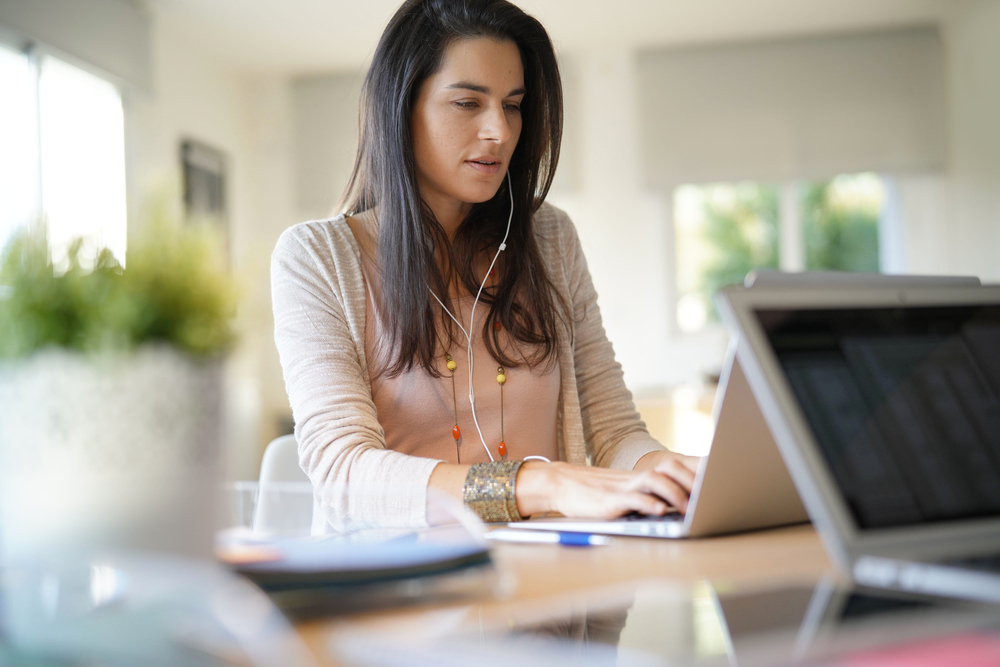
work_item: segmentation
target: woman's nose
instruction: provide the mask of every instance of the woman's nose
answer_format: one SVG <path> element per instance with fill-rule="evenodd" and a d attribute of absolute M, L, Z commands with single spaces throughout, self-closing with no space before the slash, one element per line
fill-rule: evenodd
<path fill-rule="evenodd" d="M 486 140 L 502 143 L 506 142 L 511 136 L 511 129 L 508 122 L 508 119 L 502 104 L 495 107 L 491 107 L 482 115 L 483 123 L 480 130 L 480 138 Z"/>

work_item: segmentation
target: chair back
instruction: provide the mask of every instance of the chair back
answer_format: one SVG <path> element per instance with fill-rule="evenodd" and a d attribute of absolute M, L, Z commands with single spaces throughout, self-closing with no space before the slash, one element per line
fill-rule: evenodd
<path fill-rule="evenodd" d="M 266 447 L 262 459 L 258 487 L 258 493 L 253 522 L 253 532 L 263 534 L 310 534 L 313 516 L 312 488 L 309 478 L 299 465 L 297 443 L 294 435 L 285 435 L 275 439 Z"/>

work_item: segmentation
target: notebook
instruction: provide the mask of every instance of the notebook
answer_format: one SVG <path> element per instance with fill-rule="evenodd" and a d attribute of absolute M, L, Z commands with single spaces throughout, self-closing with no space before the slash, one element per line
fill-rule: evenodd
<path fill-rule="evenodd" d="M 728 350 L 713 412 L 716 427 L 709 455 L 703 458 L 696 473 L 687 513 L 655 517 L 636 515 L 613 520 L 595 520 L 560 518 L 534 520 L 508 524 L 514 528 L 615 535 L 674 538 L 697 537 L 736 532 L 807 521 L 808 517 L 748 385 L 738 359 L 739 340 L 733 337 Z"/>
<path fill-rule="evenodd" d="M 873 282 L 861 289 L 856 285 L 803 290 L 774 284 L 769 289 L 725 288 L 716 297 L 721 316 L 741 342 L 737 357 L 793 480 L 831 559 L 859 584 L 1000 603 L 1000 287 Z"/>

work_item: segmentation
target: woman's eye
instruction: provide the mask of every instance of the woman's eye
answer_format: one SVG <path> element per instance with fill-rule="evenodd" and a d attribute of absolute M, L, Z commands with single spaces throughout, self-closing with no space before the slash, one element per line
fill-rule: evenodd
<path fill-rule="evenodd" d="M 478 105 L 475 101 L 459 101 L 454 104 L 461 108 L 474 108 Z"/>
<path fill-rule="evenodd" d="M 504 105 L 506 110 L 512 112 L 520 112 L 520 105 L 518 104 L 506 104 L 508 105 Z"/>

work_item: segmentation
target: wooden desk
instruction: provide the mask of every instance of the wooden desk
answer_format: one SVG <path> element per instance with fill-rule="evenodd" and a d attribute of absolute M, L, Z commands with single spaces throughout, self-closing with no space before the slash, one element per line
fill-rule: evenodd
<path fill-rule="evenodd" d="M 544 598 L 631 582 L 654 579 L 691 583 L 706 579 L 717 585 L 745 585 L 782 583 L 815 583 L 821 576 L 835 574 L 815 532 L 809 524 L 737 535 L 695 540 L 673 540 L 646 538 L 617 538 L 608 546 L 583 548 L 545 545 L 497 543 L 493 551 L 499 571 L 513 574 L 514 583 L 511 595 L 503 600 L 477 600 L 472 603 L 491 610 L 541 603 Z M 421 622 L 420 616 L 441 611 L 428 608 L 410 608 L 344 618 L 301 623 L 297 628 L 321 665 L 334 665 L 327 648 L 327 637 L 342 623 L 358 624 L 398 622 Z"/>

